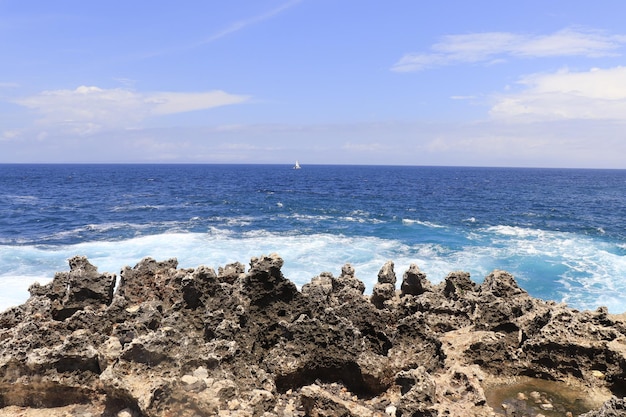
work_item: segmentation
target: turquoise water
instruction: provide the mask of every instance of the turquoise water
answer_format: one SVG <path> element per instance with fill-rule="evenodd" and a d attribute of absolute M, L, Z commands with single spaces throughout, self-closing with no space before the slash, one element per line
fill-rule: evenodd
<path fill-rule="evenodd" d="M 100 271 L 117 273 L 124 265 L 133 265 L 147 255 L 159 260 L 176 256 L 182 268 L 204 264 L 215 268 L 237 260 L 247 264 L 251 257 L 276 251 L 285 259 L 284 274 L 300 286 L 325 270 L 338 276 L 342 265 L 350 261 L 370 291 L 380 267 L 391 258 L 399 278 L 412 262 L 418 264 L 433 282 L 439 282 L 452 270 L 467 270 L 477 282 L 494 269 L 504 269 L 514 274 L 522 286 L 534 296 L 564 302 L 578 309 L 594 309 L 604 304 L 612 313 L 626 312 L 626 170 L 604 170 L 365 166 L 307 166 L 295 171 L 288 165 L 0 165 L 0 309 L 23 302 L 28 296 L 26 289 L 33 281 L 48 282 L 56 271 L 68 270 L 67 259 L 76 254 L 87 255 Z"/>

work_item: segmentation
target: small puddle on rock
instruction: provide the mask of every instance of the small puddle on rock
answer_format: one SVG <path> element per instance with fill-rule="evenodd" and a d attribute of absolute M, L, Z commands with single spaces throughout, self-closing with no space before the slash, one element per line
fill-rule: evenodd
<path fill-rule="evenodd" d="M 593 398 L 594 396 L 587 392 L 563 382 L 558 382 L 525 377 L 517 378 L 514 382 L 503 385 L 490 385 L 484 387 L 488 404 L 500 415 L 520 417 L 536 417 L 540 416 L 551 417 L 558 417 L 577 416 L 601 406 L 605 399 Z"/>

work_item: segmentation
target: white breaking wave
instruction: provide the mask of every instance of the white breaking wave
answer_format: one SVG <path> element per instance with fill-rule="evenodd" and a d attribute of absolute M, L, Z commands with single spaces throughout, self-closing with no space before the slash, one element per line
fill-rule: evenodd
<path fill-rule="evenodd" d="M 191 268 L 203 265 L 215 268 L 234 262 L 248 263 L 251 258 L 275 252 L 284 259 L 283 274 L 300 287 L 322 272 L 330 272 L 338 276 L 344 263 L 351 263 L 355 268 L 357 277 L 364 281 L 369 292 L 376 281 L 379 270 L 387 260 L 394 260 L 399 281 L 411 263 L 417 263 L 433 282 L 439 282 L 453 267 L 446 260 L 443 248 L 430 244 L 408 246 L 396 240 L 388 240 L 371 237 L 349 237 L 334 234 L 284 235 L 260 231 L 252 231 L 236 236 L 231 232 L 213 228 L 207 233 L 169 233 L 140 237 L 119 241 L 96 241 L 64 246 L 0 246 L 0 283 L 13 282 L 0 299 L 0 310 L 24 302 L 28 295 L 26 289 L 35 281 L 42 283 L 49 282 L 57 271 L 68 271 L 67 260 L 76 255 L 84 255 L 102 272 L 118 273 L 126 265 L 133 266 L 143 258 L 148 256 L 158 260 L 177 258 L 180 267 Z"/>
<path fill-rule="evenodd" d="M 77 255 L 84 255 L 102 272 L 118 273 L 125 265 L 133 266 L 145 257 L 163 260 L 177 257 L 180 268 L 192 268 L 202 265 L 217 268 L 233 262 L 248 263 L 251 258 L 275 252 L 284 259 L 283 274 L 300 287 L 322 272 L 330 272 L 338 277 L 344 263 L 351 263 L 355 268 L 357 277 L 363 281 L 369 293 L 377 279 L 378 271 L 387 260 L 394 261 L 399 287 L 403 274 L 412 262 L 417 264 L 433 283 L 440 282 L 450 271 L 461 270 L 469 272 L 474 280 L 479 282 L 494 269 L 504 269 L 514 274 L 522 286 L 534 296 L 564 301 L 577 308 L 594 308 L 605 304 L 612 312 L 621 313 L 626 309 L 626 257 L 618 253 L 623 250 L 581 235 L 504 226 L 472 231 L 466 238 L 470 245 L 452 248 L 443 244 L 423 243 L 408 244 L 399 240 L 362 236 L 353 237 L 328 233 L 311 234 L 275 233 L 259 230 L 240 233 L 213 227 L 205 233 L 172 232 L 113 241 L 95 241 L 63 246 L 16 246 L 0 245 L 0 310 L 24 302 L 28 296 L 27 289 L 35 280 L 44 283 L 51 280 L 55 272 L 68 270 L 67 259 Z"/>
<path fill-rule="evenodd" d="M 446 228 L 446 226 L 436 224 L 431 222 L 425 221 L 419 221 L 421 220 L 402 218 L 402 223 L 406 225 L 415 224 L 431 228 Z"/>
<path fill-rule="evenodd" d="M 519 278 L 527 282 L 552 279 L 561 288 L 557 291 L 560 296 L 558 300 L 580 309 L 594 309 L 600 306 L 607 306 L 610 311 L 618 313 L 626 312 L 626 257 L 619 254 L 619 245 L 614 245 L 594 239 L 588 236 L 571 233 L 548 231 L 507 226 L 496 226 L 485 229 L 492 234 L 484 249 L 499 248 L 496 251 L 501 259 L 510 259 L 520 262 L 527 262 L 523 270 L 531 271 L 528 265 L 536 264 L 536 276 L 531 276 L 528 272 Z"/>
<path fill-rule="evenodd" d="M 485 229 L 487 233 L 492 233 L 506 236 L 510 236 L 522 238 L 534 237 L 535 238 L 540 238 L 544 236 L 549 232 L 537 229 L 533 229 L 514 226 L 498 225 L 500 226 L 492 226 Z"/>
<path fill-rule="evenodd" d="M 0 200 L 5 199 L 10 201 L 14 203 L 28 205 L 35 205 L 39 203 L 39 198 L 35 196 L 27 195 L 0 195 Z"/>

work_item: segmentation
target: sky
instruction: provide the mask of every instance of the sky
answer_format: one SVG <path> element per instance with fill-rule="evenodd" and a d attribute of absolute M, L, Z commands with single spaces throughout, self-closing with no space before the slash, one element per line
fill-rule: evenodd
<path fill-rule="evenodd" d="M 613 168 L 626 169 L 626 4 L 623 0 L 528 0 L 524 1 L 442 0 L 435 2 L 408 0 L 192 0 L 168 1 L 0 0 L 0 163 L 203 163 L 306 164 L 355 164 Z"/>

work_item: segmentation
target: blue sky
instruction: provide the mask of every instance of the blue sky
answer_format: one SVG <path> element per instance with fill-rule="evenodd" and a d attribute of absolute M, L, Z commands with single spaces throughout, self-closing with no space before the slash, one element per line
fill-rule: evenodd
<path fill-rule="evenodd" d="M 374 164 L 626 168 L 626 5 L 622 0 L 589 1 L 457 1 L 291 0 L 168 1 L 0 0 L 0 162 L 292 163 L 297 159 L 303 164 Z"/>

